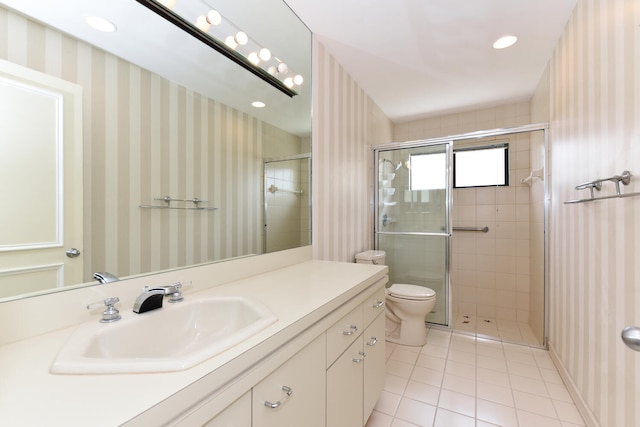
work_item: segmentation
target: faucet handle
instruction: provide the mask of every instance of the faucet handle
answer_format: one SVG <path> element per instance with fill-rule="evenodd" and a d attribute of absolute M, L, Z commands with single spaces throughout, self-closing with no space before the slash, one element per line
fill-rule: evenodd
<path fill-rule="evenodd" d="M 102 323 L 111 323 L 121 319 L 121 315 L 119 314 L 119 310 L 115 309 L 115 304 L 120 301 L 118 297 L 110 297 L 100 301 L 92 303 L 87 305 L 87 309 L 92 309 L 99 305 L 103 305 L 106 307 L 102 314 L 102 319 L 99 321 Z"/>
<path fill-rule="evenodd" d="M 169 296 L 169 303 L 175 303 L 180 302 L 184 300 L 184 297 L 181 291 L 182 286 L 182 282 L 177 282 L 170 285 L 158 286 L 153 287 L 147 286 L 144 287 L 144 291 L 147 292 L 161 291 L 165 296 Z"/>
<path fill-rule="evenodd" d="M 175 284 L 171 285 L 173 289 L 171 294 L 169 298 L 169 303 L 175 303 L 180 302 L 184 300 L 184 297 L 180 289 L 182 288 L 182 283 L 180 282 L 176 282 Z"/>

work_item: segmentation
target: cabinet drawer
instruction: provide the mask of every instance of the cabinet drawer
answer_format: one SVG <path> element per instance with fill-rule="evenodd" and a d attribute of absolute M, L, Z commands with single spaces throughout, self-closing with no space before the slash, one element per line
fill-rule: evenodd
<path fill-rule="evenodd" d="M 326 334 L 327 338 L 326 357 L 327 367 L 333 363 L 363 331 L 363 308 L 361 304 L 359 306 L 346 315 L 327 330 Z"/>
<path fill-rule="evenodd" d="M 364 327 L 368 326 L 379 314 L 385 310 L 385 304 L 386 290 L 385 286 L 383 286 L 371 296 L 363 303 L 364 317 Z"/>

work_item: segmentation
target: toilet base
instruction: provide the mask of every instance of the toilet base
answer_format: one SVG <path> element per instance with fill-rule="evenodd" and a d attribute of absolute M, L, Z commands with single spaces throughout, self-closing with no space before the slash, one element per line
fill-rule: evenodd
<path fill-rule="evenodd" d="M 386 318 L 386 328 L 385 339 L 387 342 L 410 346 L 421 346 L 425 345 L 427 340 L 426 338 L 427 330 L 425 322 L 420 320 L 412 321 L 402 321 L 399 323 L 388 317 Z"/>

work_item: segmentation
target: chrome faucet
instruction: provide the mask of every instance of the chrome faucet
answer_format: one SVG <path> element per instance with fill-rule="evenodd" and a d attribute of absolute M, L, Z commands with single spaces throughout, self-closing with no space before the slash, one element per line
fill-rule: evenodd
<path fill-rule="evenodd" d="M 97 280 L 102 284 L 104 284 L 118 281 L 119 279 L 118 277 L 110 273 L 106 272 L 96 272 L 93 274 L 93 278 Z"/>
<path fill-rule="evenodd" d="M 181 291 L 182 284 L 178 282 L 171 285 L 155 287 L 145 287 L 144 292 L 137 297 L 133 307 L 133 311 L 140 314 L 149 311 L 161 308 L 162 306 L 164 297 L 168 295 L 170 304 L 185 300 Z"/>

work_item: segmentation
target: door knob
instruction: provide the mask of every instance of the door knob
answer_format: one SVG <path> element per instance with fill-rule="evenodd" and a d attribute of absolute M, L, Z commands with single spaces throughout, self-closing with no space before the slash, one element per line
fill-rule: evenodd
<path fill-rule="evenodd" d="M 70 258 L 75 258 L 79 256 L 80 256 L 81 252 L 77 249 L 76 248 L 72 248 L 66 251 L 66 256 Z"/>
<path fill-rule="evenodd" d="M 627 326 L 622 330 L 621 337 L 624 343 L 630 348 L 635 351 L 640 351 L 640 327 L 634 326 Z"/>

